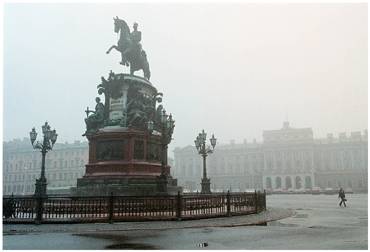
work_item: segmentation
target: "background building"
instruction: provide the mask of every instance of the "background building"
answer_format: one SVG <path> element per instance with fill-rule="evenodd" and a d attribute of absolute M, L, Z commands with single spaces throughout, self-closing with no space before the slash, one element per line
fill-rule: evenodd
<path fill-rule="evenodd" d="M 8 195 L 8 194 L 25 195 L 33 194 L 35 190 L 35 179 L 40 177 L 41 167 L 41 154 L 39 150 L 34 150 L 28 138 L 22 140 L 15 140 L 3 143 L 3 194 Z M 85 171 L 85 165 L 88 160 L 88 146 L 86 142 L 81 142 L 77 141 L 72 144 L 65 143 L 65 144 L 56 143 L 52 151 L 47 153 L 45 163 L 48 188 L 49 193 L 67 192 L 71 186 L 76 186 L 77 178 L 82 177 Z"/>
<path fill-rule="evenodd" d="M 22 140 L 18 139 L 3 143 L 3 195 L 9 195 L 13 194 L 18 195 L 29 195 L 34 194 L 36 178 L 40 178 L 41 168 L 41 154 L 39 150 L 33 149 L 29 139 L 25 138 Z M 65 193 L 69 193 L 70 187 L 75 187 L 77 182 L 77 178 L 81 178 L 85 173 L 85 166 L 88 162 L 88 142 L 75 141 L 73 144 L 65 143 L 64 144 L 58 143 L 54 145 L 53 150 L 47 153 L 45 163 L 46 174 L 48 186 L 47 187 L 49 194 Z M 168 157 L 168 164 L 173 167 L 173 159 Z"/>
<path fill-rule="evenodd" d="M 207 158 L 207 171 L 211 180 L 211 186 L 214 191 L 221 191 L 225 190 L 240 191 L 256 189 L 281 190 L 303 190 L 318 187 L 324 189 L 329 187 L 335 189 L 339 187 L 350 188 L 356 191 L 367 191 L 367 176 L 368 172 L 367 165 L 367 130 L 362 134 L 358 132 L 352 132 L 348 137 L 345 133 L 341 133 L 335 138 L 331 133 L 324 139 L 314 139 L 312 128 L 291 128 L 288 122 L 284 122 L 283 127 L 277 130 L 267 130 L 263 132 L 263 142 L 258 144 L 255 140 L 250 144 L 246 140 L 241 144 L 237 144 L 232 140 L 230 144 L 216 146 L 214 153 Z M 187 190 L 193 191 L 200 190 L 200 180 L 202 172 L 202 161 L 194 146 L 174 149 L 175 163 L 173 170 L 174 176 L 178 178 L 179 184 Z"/>
<path fill-rule="evenodd" d="M 282 129 L 263 131 L 263 142 L 259 143 L 255 140 L 251 142 L 236 143 L 232 141 L 228 144 L 220 144 L 216 146 L 214 153 L 207 157 L 207 172 L 211 180 L 211 187 L 213 191 L 241 191 L 258 189 L 279 190 L 302 190 L 314 187 L 335 189 L 339 187 L 350 188 L 356 191 L 367 191 L 368 161 L 367 130 L 362 132 L 341 133 L 336 137 L 332 134 L 328 134 L 326 138 L 314 140 L 312 128 L 291 128 L 288 122 L 284 122 Z M 28 138 L 21 139 L 3 143 L 3 194 L 33 194 L 35 187 L 35 179 L 39 178 L 41 169 L 41 152 L 33 149 Z M 88 143 L 77 141 L 71 144 L 67 143 L 62 144 L 56 143 L 53 149 L 46 156 L 46 173 L 49 193 L 67 192 L 69 188 L 76 185 L 77 178 L 82 177 L 85 171 L 85 165 L 88 161 Z M 178 183 L 187 191 L 200 191 L 200 182 L 202 175 L 202 159 L 193 145 L 182 148 L 175 148 L 174 153 L 174 160 L 169 159 L 172 175 L 178 179 Z"/>

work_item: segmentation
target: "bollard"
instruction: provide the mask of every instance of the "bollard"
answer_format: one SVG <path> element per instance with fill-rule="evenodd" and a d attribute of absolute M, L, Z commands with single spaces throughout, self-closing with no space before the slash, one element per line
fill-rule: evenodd
<path fill-rule="evenodd" d="M 177 203 L 176 206 L 177 206 L 176 211 L 176 216 L 178 221 L 182 220 L 181 219 L 182 207 L 182 195 L 181 195 L 179 190 L 177 195 L 176 202 Z"/>
<path fill-rule="evenodd" d="M 230 201 L 230 193 L 229 189 L 226 196 L 227 210 L 227 216 L 231 216 L 231 212 Z"/>
<path fill-rule="evenodd" d="M 113 217 L 114 199 L 113 192 L 111 192 L 111 194 L 109 198 L 108 209 L 108 213 L 109 223 L 112 224 L 113 222 Z"/>

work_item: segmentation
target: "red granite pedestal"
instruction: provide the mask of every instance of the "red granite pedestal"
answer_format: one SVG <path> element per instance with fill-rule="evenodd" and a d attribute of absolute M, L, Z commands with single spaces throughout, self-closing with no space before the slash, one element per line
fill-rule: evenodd
<path fill-rule="evenodd" d="M 101 129 L 95 134 L 87 136 L 89 143 L 89 161 L 86 167 L 86 171 L 84 176 L 77 180 L 77 188 L 73 188 L 73 194 L 83 196 L 109 195 L 112 193 L 115 195 L 134 195 L 138 196 L 151 195 L 176 194 L 181 188 L 177 186 L 177 181 L 170 176 L 170 166 L 164 167 L 165 174 L 169 176 L 166 192 L 162 192 L 159 177 L 162 171 L 162 167 L 161 162 L 162 158 L 161 137 L 160 135 L 151 134 L 147 131 L 143 131 L 119 127 L 106 127 Z"/>

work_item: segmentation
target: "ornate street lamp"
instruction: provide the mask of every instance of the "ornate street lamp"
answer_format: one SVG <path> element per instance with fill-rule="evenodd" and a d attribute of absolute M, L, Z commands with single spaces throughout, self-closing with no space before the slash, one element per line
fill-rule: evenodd
<path fill-rule="evenodd" d="M 168 184 L 167 178 L 168 174 L 166 172 L 166 168 L 168 164 L 167 156 L 168 146 L 172 139 L 172 135 L 175 127 L 175 122 L 172 117 L 172 114 L 168 115 L 165 110 L 162 110 L 160 114 L 160 120 L 155 122 L 151 121 L 151 120 L 147 122 L 147 126 L 149 133 L 152 133 L 155 128 L 158 129 L 161 134 L 161 173 L 158 179 L 158 190 L 161 192 L 167 192 L 167 182 Z"/>
<path fill-rule="evenodd" d="M 42 196 L 46 196 L 47 182 L 45 175 L 45 161 L 46 153 L 52 149 L 57 139 L 57 134 L 55 129 L 53 130 L 50 129 L 50 125 L 46 122 L 45 123 L 42 127 L 43 136 L 43 140 L 42 143 L 38 141 L 35 144 L 35 141 L 37 137 L 37 133 L 33 127 L 30 133 L 30 137 L 31 143 L 34 149 L 38 149 L 41 151 L 42 155 L 42 159 L 41 174 L 39 179 L 36 179 L 35 190 L 35 195 L 40 197 Z"/>
<path fill-rule="evenodd" d="M 217 139 L 214 136 L 214 134 L 212 134 L 212 139 L 211 137 L 210 141 L 212 148 L 212 150 L 210 146 L 206 146 L 206 133 L 203 129 L 202 131 L 196 138 L 194 142 L 198 152 L 203 158 L 203 177 L 201 181 L 201 193 L 211 193 L 210 186 L 210 180 L 207 176 L 206 165 L 206 158 L 209 154 L 213 153 L 214 147 L 215 149 Z"/>

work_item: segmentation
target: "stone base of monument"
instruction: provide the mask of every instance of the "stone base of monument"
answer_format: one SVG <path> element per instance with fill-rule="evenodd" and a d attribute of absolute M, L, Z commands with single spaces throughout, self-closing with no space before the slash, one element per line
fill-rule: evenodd
<path fill-rule="evenodd" d="M 162 153 L 161 138 L 159 135 L 151 134 L 145 131 L 119 127 L 105 127 L 91 135 L 87 135 L 89 142 L 89 162 L 86 166 L 85 175 L 77 180 L 77 187 L 72 189 L 72 195 L 79 196 L 99 196 L 110 195 L 135 196 L 158 195 L 176 195 L 178 191 L 182 192 L 182 188 L 177 186 L 177 180 L 170 177 L 170 166 L 167 165 L 164 170 L 166 177 L 161 176 L 162 172 Z"/>
<path fill-rule="evenodd" d="M 71 194 L 75 196 L 108 196 L 112 194 L 116 196 L 148 196 L 171 195 L 177 195 L 178 191 L 182 192 L 182 188 L 177 185 L 177 180 L 170 178 L 167 179 L 168 182 L 165 191 L 160 189 L 163 189 L 160 179 L 151 177 L 149 178 L 133 178 L 135 177 L 118 178 L 82 178 L 78 179 L 77 183 L 77 187 L 71 188 Z"/>

